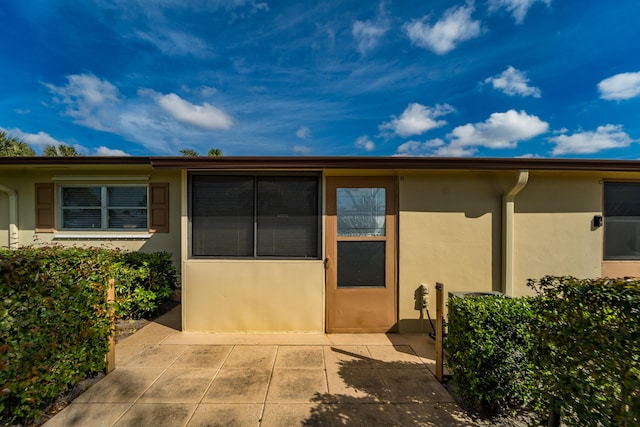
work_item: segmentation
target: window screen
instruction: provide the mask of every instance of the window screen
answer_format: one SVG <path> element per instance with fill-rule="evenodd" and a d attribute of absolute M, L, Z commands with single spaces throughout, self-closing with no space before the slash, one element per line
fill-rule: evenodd
<path fill-rule="evenodd" d="M 604 190 L 604 258 L 612 260 L 617 259 L 640 259 L 640 183 L 605 183 Z"/>
<path fill-rule="evenodd" d="M 295 258 L 317 258 L 319 253 L 318 245 L 319 223 L 319 204 L 318 200 L 319 180 L 317 176 L 217 176 L 193 174 L 191 178 L 191 208 L 192 256 L 232 257 L 272 257 Z"/>
<path fill-rule="evenodd" d="M 193 256 L 253 256 L 254 252 L 253 243 L 254 219 L 254 198 L 253 191 L 254 181 L 253 177 L 235 176 L 194 176 L 192 180 L 192 209 L 191 213 Z"/>
<path fill-rule="evenodd" d="M 318 224 L 318 181 L 316 177 L 257 177 L 257 256 L 294 257 L 317 258 Z"/>

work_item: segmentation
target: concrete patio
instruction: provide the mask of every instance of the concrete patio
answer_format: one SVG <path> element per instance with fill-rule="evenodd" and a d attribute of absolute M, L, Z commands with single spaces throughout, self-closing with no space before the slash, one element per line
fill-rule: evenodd
<path fill-rule="evenodd" d="M 73 401 L 70 405 L 46 423 L 46 427 L 67 426 L 303 426 L 361 425 L 394 426 L 418 425 L 425 426 L 460 426 L 473 425 L 434 376 L 434 345 L 423 335 L 373 334 L 194 334 L 180 332 L 180 306 L 116 345 L 116 369 Z"/>

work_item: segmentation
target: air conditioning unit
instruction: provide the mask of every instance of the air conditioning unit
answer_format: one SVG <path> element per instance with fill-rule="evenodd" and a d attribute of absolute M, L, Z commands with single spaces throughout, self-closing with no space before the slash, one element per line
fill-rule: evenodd
<path fill-rule="evenodd" d="M 485 296 L 500 296 L 505 297 L 504 293 L 497 291 L 457 291 L 455 292 L 449 292 L 449 298 L 455 297 L 460 298 L 469 298 Z"/>

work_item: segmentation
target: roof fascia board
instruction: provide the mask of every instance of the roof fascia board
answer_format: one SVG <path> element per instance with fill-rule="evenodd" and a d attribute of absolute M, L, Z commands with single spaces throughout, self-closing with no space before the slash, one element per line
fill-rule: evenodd
<path fill-rule="evenodd" d="M 0 165 L 68 166 L 99 165 L 111 166 L 146 165 L 158 169 L 223 170 L 315 170 L 338 169 L 361 169 L 426 170 L 495 171 L 528 169 L 534 171 L 577 171 L 640 172 L 640 161 L 634 160 L 559 159 L 499 158 L 446 158 L 424 157 L 376 157 L 352 156 L 348 157 L 330 156 L 304 157 L 285 156 L 213 157 L 154 156 L 110 157 L 84 156 L 78 157 L 0 157 Z"/>

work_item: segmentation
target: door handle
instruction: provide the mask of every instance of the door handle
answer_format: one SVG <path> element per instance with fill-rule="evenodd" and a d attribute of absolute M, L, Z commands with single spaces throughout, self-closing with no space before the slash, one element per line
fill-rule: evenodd
<path fill-rule="evenodd" d="M 325 270 L 329 268 L 330 259 L 328 257 L 324 259 L 324 266 Z"/>

